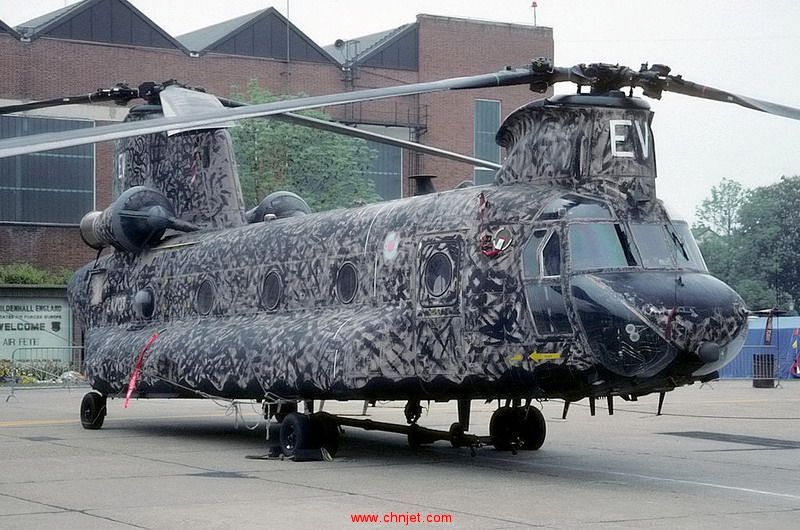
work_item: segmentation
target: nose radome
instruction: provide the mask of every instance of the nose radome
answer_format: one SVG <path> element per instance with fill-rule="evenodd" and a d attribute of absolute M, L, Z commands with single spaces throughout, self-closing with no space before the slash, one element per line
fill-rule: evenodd
<path fill-rule="evenodd" d="M 697 375 L 704 375 L 719 369 L 733 359 L 740 349 L 747 326 L 747 314 L 740 297 L 724 283 L 706 273 L 681 273 L 682 283 L 676 290 L 674 284 L 675 272 L 649 271 L 633 273 L 612 273 L 585 275 L 573 277 L 573 294 L 576 308 L 593 351 L 600 362 L 621 375 L 650 375 L 675 359 L 678 352 L 684 352 L 680 358 L 688 362 L 686 369 Z M 615 346 L 611 352 L 607 347 L 608 343 Z M 613 327 L 618 330 L 613 338 Z"/>

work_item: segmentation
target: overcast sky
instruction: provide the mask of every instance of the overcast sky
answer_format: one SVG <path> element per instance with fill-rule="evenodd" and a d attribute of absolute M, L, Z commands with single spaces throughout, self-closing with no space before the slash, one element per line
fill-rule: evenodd
<path fill-rule="evenodd" d="M 667 64 L 687 79 L 749 96 L 800 107 L 800 94 L 796 86 L 800 76 L 800 0 L 763 0 L 759 2 L 736 0 L 642 0 L 634 1 L 538 0 L 537 23 L 554 28 L 556 63 L 563 66 L 584 62 L 612 62 L 637 67 L 643 62 Z M 767 115 L 730 105 L 666 94 L 661 102 L 651 102 L 656 114 L 653 125 L 659 174 L 657 182 L 659 196 L 691 217 L 697 205 L 723 177 L 732 178 L 749 187 L 775 182 L 783 175 L 800 175 L 800 122 Z M 380 31 L 414 21 L 416 13 L 423 13 L 527 24 L 535 22 L 530 0 L 280 0 L 274 3 L 267 0 L 130 0 L 133 4 L 169 33 L 177 35 L 271 6 L 288 16 L 295 25 L 321 45 Z M 0 0 L 0 19 L 13 26 L 50 11 L 73 4 L 74 0 Z M 564 85 L 559 92 L 572 90 Z"/>

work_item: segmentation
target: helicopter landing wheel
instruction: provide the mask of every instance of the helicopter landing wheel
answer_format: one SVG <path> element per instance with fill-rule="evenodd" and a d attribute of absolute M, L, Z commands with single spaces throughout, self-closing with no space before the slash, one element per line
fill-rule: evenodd
<path fill-rule="evenodd" d="M 312 431 L 309 417 L 305 415 L 292 412 L 287 415 L 281 423 L 279 435 L 281 450 L 286 457 L 293 457 L 298 453 L 312 448 Z"/>
<path fill-rule="evenodd" d="M 518 435 L 517 421 L 519 416 L 515 413 L 515 408 L 505 406 L 497 409 L 491 416 L 489 428 L 491 443 L 497 450 L 510 450 L 517 441 Z"/>
<path fill-rule="evenodd" d="M 340 437 L 339 426 L 333 418 L 324 414 L 316 414 L 309 417 L 311 432 L 314 439 L 312 446 L 314 448 L 324 449 L 331 458 L 335 457 L 339 447 Z"/>
<path fill-rule="evenodd" d="M 530 406 L 522 407 L 507 407 L 499 407 L 493 414 L 490 421 L 490 436 L 492 445 L 498 450 L 514 450 L 518 448 L 525 450 L 537 450 L 543 445 L 546 434 L 546 426 L 543 414 L 538 408 Z"/>
<path fill-rule="evenodd" d="M 102 427 L 106 413 L 106 397 L 97 392 L 93 391 L 86 394 L 82 400 L 80 410 L 80 416 L 82 427 L 89 430 L 97 430 Z"/>
<path fill-rule="evenodd" d="M 546 425 L 544 417 L 540 409 L 531 406 L 516 408 L 519 419 L 518 422 L 520 448 L 524 450 L 537 450 L 543 445 L 546 435 Z"/>

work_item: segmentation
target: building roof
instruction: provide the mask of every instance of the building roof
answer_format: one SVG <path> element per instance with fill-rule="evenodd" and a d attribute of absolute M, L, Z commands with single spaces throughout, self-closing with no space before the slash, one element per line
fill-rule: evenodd
<path fill-rule="evenodd" d="M 176 37 L 188 50 L 199 53 L 207 53 L 211 52 L 267 58 L 286 59 L 288 45 L 289 59 L 294 60 L 330 63 L 336 63 L 335 59 L 306 35 L 274 8 L 270 7 Z"/>
<path fill-rule="evenodd" d="M 371 34 L 337 42 L 343 45 L 338 46 L 334 44 L 323 47 L 329 53 L 341 64 L 352 64 L 361 63 L 371 56 L 375 54 L 389 46 L 410 30 L 416 29 L 417 23 L 410 23 L 385 31 Z"/>
<path fill-rule="evenodd" d="M 259 16 L 272 8 L 268 8 L 247 14 L 184 34 L 175 38 L 191 51 L 200 52 L 204 51 L 243 26 L 253 21 Z"/>
<path fill-rule="evenodd" d="M 19 25 L 17 29 L 21 35 L 32 40 L 45 36 L 63 39 L 163 48 L 175 48 L 186 51 L 182 45 L 136 8 L 127 0 L 85 0 L 35 18 Z"/>
<path fill-rule="evenodd" d="M 28 36 L 33 35 L 50 23 L 64 16 L 73 11 L 83 3 L 79 2 L 68 6 L 64 7 L 51 12 L 47 13 L 18 25 L 17 30 L 22 34 Z"/>
<path fill-rule="evenodd" d="M 0 33 L 5 33 L 9 34 L 15 38 L 19 39 L 21 37 L 17 31 L 13 28 L 9 26 L 4 22 L 0 19 Z"/>

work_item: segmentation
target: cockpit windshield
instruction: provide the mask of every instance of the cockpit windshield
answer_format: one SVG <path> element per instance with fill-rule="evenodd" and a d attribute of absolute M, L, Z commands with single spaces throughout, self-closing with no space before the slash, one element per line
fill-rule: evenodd
<path fill-rule="evenodd" d="M 569 225 L 569 239 L 572 270 L 583 270 L 633 267 L 637 266 L 637 261 L 625 230 L 621 224 L 615 223 L 594 223 L 588 224 L 577 223 Z"/>
<path fill-rule="evenodd" d="M 631 229 L 636 244 L 640 252 L 642 263 L 645 268 L 658 269 L 672 269 L 676 268 L 706 271 L 706 267 L 696 243 L 686 222 L 680 222 L 669 224 L 654 223 L 642 224 L 631 224 Z"/>
<path fill-rule="evenodd" d="M 685 250 L 685 263 L 678 259 L 679 267 L 682 267 L 704 271 L 708 270 L 705 262 L 700 251 L 696 241 L 689 227 L 688 223 L 684 222 L 674 222 L 672 225 Z M 684 257 L 679 254 L 679 258 Z"/>
<path fill-rule="evenodd" d="M 683 269 L 707 271 L 704 261 L 688 226 L 685 222 L 667 223 L 607 223 L 599 222 L 586 223 L 578 222 L 569 224 L 568 231 L 571 267 L 573 271 L 642 267 L 646 269 Z"/>

